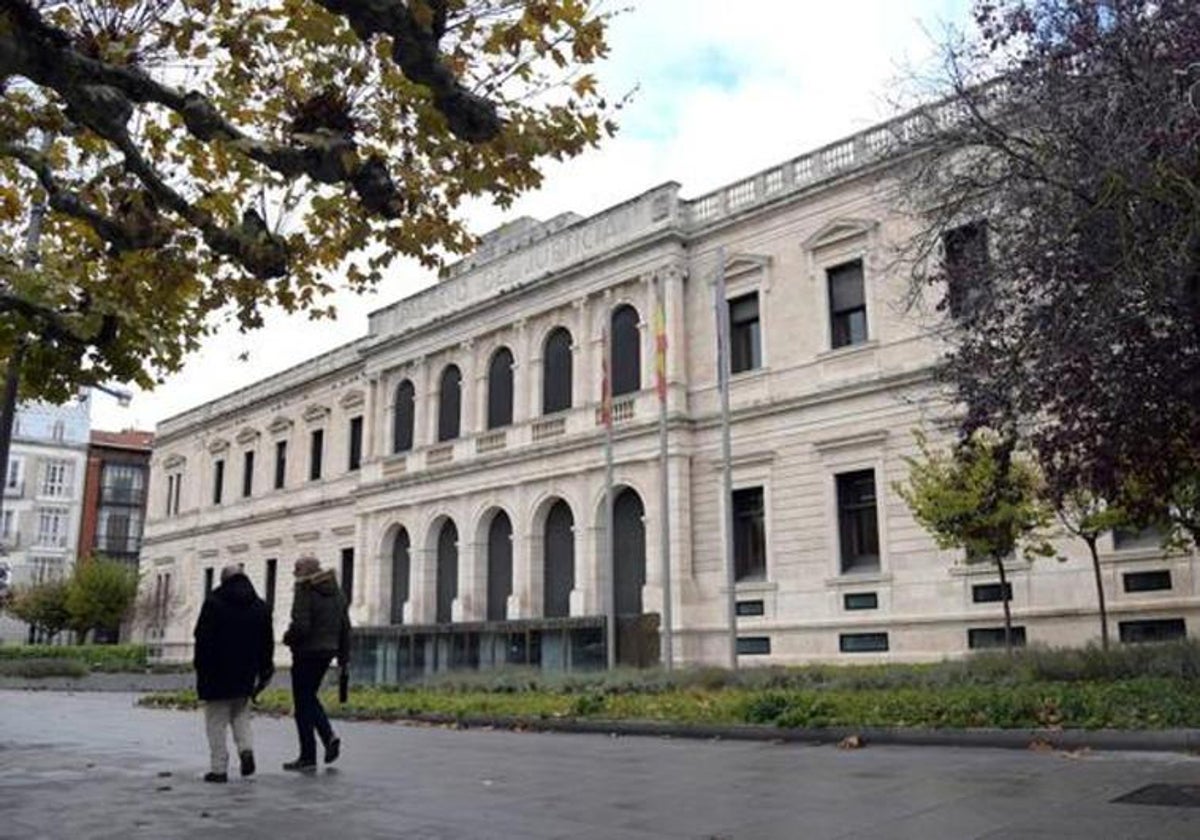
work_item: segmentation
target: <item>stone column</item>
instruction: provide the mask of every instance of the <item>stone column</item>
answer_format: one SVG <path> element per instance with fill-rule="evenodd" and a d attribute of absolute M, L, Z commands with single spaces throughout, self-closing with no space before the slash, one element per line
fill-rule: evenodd
<path fill-rule="evenodd" d="M 589 385 L 591 374 L 587 340 L 589 307 L 587 296 L 571 302 L 569 327 L 572 338 L 572 398 L 571 407 L 585 406 L 591 401 Z"/>
<path fill-rule="evenodd" d="M 513 369 L 513 424 L 518 425 L 532 418 L 538 413 L 533 407 L 530 390 L 531 384 L 530 380 L 538 368 L 531 365 L 530 330 L 526 319 L 522 318 L 515 323 L 514 328 L 512 352 L 514 356 Z"/>
<path fill-rule="evenodd" d="M 438 406 L 437 404 L 438 386 L 431 359 L 427 356 L 421 358 L 415 363 L 413 380 L 415 401 L 414 410 L 414 449 L 431 445 L 436 442 Z"/>
<path fill-rule="evenodd" d="M 479 346 L 470 338 L 460 344 L 461 353 L 460 368 L 461 373 L 460 426 L 460 438 L 467 438 L 481 431 L 483 424 L 481 420 L 482 416 L 478 410 L 482 392 L 486 383 L 486 370 L 482 371 L 475 357 Z"/>
<path fill-rule="evenodd" d="M 666 367 L 668 387 L 668 409 L 672 411 L 686 411 L 687 381 L 686 360 L 688 335 L 687 331 L 684 287 L 686 273 L 682 263 L 676 263 L 660 271 L 663 287 L 667 335 Z"/>
<path fill-rule="evenodd" d="M 436 548 L 430 549 L 413 545 L 410 549 L 410 567 L 412 579 L 409 599 L 404 616 L 406 624 L 420 624 L 433 623 L 436 616 Z"/>
<path fill-rule="evenodd" d="M 368 378 L 364 423 L 366 427 L 363 434 L 364 451 L 363 456 L 363 463 L 372 461 L 377 457 L 377 453 L 388 451 L 380 443 L 381 427 L 386 426 L 386 422 L 381 422 L 378 397 L 379 389 L 379 376 L 372 376 Z"/>

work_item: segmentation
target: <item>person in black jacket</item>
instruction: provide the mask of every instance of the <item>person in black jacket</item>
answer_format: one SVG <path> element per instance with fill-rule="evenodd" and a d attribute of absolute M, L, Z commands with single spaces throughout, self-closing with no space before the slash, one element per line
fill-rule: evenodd
<path fill-rule="evenodd" d="M 340 754 L 341 741 L 334 733 L 317 693 L 334 656 L 342 672 L 349 668 L 349 622 L 347 601 L 332 570 L 322 570 L 316 558 L 304 557 L 294 563 L 295 586 L 290 624 L 283 638 L 283 643 L 291 648 L 293 657 L 291 674 L 294 713 L 300 744 L 299 758 L 283 765 L 284 770 L 306 771 L 316 768 L 316 733 L 323 743 L 325 763 L 333 763 Z"/>
<path fill-rule="evenodd" d="M 197 676 L 197 695 L 205 704 L 206 731 L 210 749 L 211 767 L 204 780 L 210 782 L 227 782 L 226 727 L 231 728 L 239 755 L 241 775 L 248 776 L 256 772 L 250 725 L 250 701 L 270 680 L 274 670 L 273 661 L 274 642 L 271 613 L 239 566 L 231 565 L 221 570 L 221 584 L 205 599 L 194 631 L 195 645 L 194 664 Z"/>

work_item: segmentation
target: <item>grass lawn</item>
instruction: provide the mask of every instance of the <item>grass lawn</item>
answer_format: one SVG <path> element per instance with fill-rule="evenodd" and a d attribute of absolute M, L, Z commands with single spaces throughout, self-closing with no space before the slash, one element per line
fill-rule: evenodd
<path fill-rule="evenodd" d="M 1091 648 L 1076 650 L 1028 649 L 1014 655 L 989 654 L 929 665 L 825 666 L 744 669 L 736 673 L 715 669 L 624 671 L 548 676 L 521 670 L 446 675 L 403 687 L 354 687 L 347 704 L 338 704 L 332 692 L 325 695 L 326 709 L 335 717 L 387 720 L 436 715 L 460 719 L 487 717 L 513 720 L 558 719 L 653 721 L 699 724 L 763 724 L 784 727 L 1058 728 L 1139 730 L 1200 727 L 1200 643 L 1185 643 L 1117 648 L 1107 653 Z M 150 694 L 140 702 L 155 707 L 192 708 L 198 704 L 193 692 Z M 290 699 L 286 691 L 274 690 L 262 694 L 258 708 L 266 713 L 290 714 Z"/>

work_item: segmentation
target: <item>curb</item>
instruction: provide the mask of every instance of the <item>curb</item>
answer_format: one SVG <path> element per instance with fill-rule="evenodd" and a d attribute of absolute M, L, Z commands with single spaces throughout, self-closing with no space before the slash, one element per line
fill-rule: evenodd
<path fill-rule="evenodd" d="M 423 714 L 396 717 L 391 720 L 438 725 L 453 725 L 462 729 L 479 728 L 625 736 L 766 742 L 777 743 L 835 744 L 851 736 L 858 736 L 864 744 L 877 745 L 962 747 L 1013 749 L 1082 750 L 1172 752 L 1200 752 L 1200 729 L 1177 729 L 1146 731 L 1111 730 L 985 729 L 922 729 L 869 727 L 789 728 L 755 725 L 689 725 L 672 723 L 567 719 L 531 719 Z"/>

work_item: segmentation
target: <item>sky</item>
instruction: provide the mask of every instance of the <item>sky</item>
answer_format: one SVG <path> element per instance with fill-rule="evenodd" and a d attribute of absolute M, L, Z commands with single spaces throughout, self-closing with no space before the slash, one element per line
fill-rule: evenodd
<path fill-rule="evenodd" d="M 634 90 L 633 98 L 619 116 L 620 132 L 600 147 L 563 164 L 548 164 L 543 188 L 520 199 L 506 212 L 484 204 L 471 208 L 467 218 L 476 235 L 522 215 L 545 219 L 569 210 L 588 217 L 665 181 L 679 181 L 683 198 L 692 198 L 879 122 L 891 114 L 911 68 L 928 68 L 947 26 L 966 26 L 970 0 L 609 0 L 613 7 L 629 7 L 614 21 L 609 37 L 611 55 L 596 72 L 603 89 L 615 98 Z M 161 421 L 365 335 L 368 313 L 435 283 L 435 274 L 414 264 L 399 265 L 371 295 L 337 294 L 338 320 L 313 322 L 305 316 L 270 315 L 264 328 L 244 336 L 231 328 L 212 336 L 181 370 L 152 392 L 135 390 L 128 408 L 101 394 L 92 404 L 93 429 L 152 429 Z"/>

